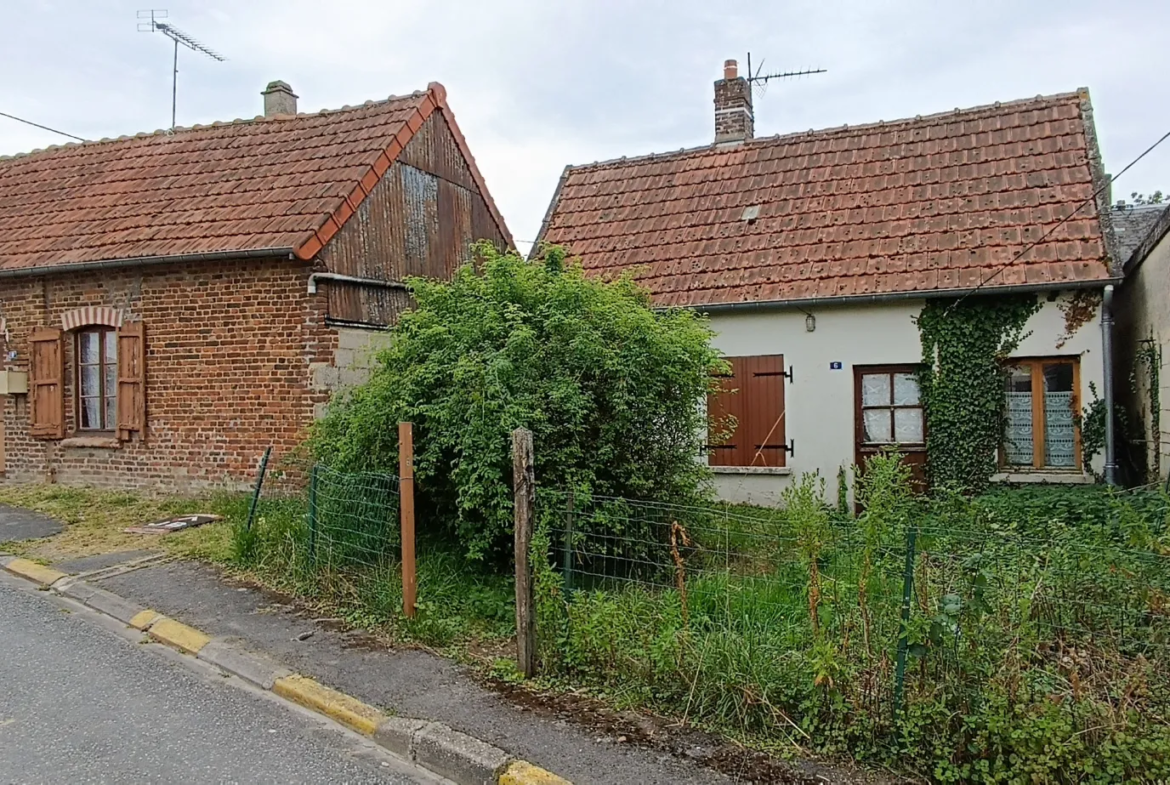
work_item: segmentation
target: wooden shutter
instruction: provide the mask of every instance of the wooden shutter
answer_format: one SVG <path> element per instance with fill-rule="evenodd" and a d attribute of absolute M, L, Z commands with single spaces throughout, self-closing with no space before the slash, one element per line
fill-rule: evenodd
<path fill-rule="evenodd" d="M 145 372 L 145 329 L 143 322 L 128 322 L 117 331 L 117 439 L 129 441 L 134 433 L 138 433 L 141 440 L 146 437 Z"/>
<path fill-rule="evenodd" d="M 760 466 L 781 467 L 786 465 L 785 434 L 784 367 L 782 354 L 765 356 L 726 358 L 731 365 L 731 376 L 722 380 L 722 391 L 708 398 L 708 414 L 717 419 L 730 414 L 736 418 L 737 425 L 730 438 L 710 450 L 709 464 L 716 466 Z"/>
<path fill-rule="evenodd" d="M 64 439 L 65 426 L 64 397 L 63 393 L 64 359 L 62 332 L 59 328 L 39 327 L 29 337 L 30 365 L 31 437 L 39 439 Z"/>

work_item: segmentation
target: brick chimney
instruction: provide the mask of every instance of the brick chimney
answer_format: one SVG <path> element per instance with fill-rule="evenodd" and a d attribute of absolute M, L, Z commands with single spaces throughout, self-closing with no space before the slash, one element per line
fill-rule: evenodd
<path fill-rule="evenodd" d="M 751 86 L 746 78 L 738 76 L 737 60 L 726 60 L 724 64 L 724 78 L 714 83 L 715 126 L 715 143 L 738 142 L 752 139 L 754 135 L 754 117 L 752 103 Z"/>
<path fill-rule="evenodd" d="M 266 90 L 261 93 L 264 98 L 264 116 L 269 117 L 280 115 L 295 115 L 297 111 L 297 100 L 298 96 L 293 93 L 290 85 L 285 82 L 277 80 L 268 83 Z"/>

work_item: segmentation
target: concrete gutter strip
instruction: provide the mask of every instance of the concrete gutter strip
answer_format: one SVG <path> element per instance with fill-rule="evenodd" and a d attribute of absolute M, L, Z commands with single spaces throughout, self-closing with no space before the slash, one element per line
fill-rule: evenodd
<path fill-rule="evenodd" d="M 378 709 L 289 670 L 264 655 L 249 652 L 227 640 L 217 638 L 81 580 L 60 580 L 67 575 L 24 559 L 0 555 L 0 568 L 76 601 L 147 634 L 156 641 L 192 655 L 246 681 L 317 712 L 367 736 L 384 749 L 421 766 L 459 785 L 568 785 L 572 783 L 526 761 L 513 759 L 504 750 L 439 723 L 389 716 Z"/>

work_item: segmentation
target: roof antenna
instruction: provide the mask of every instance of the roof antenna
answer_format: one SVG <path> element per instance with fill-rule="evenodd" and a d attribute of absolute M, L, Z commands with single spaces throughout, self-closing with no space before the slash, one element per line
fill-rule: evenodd
<path fill-rule="evenodd" d="M 191 36 L 168 22 L 158 21 L 169 17 L 166 9 L 138 10 L 137 15 L 138 20 L 145 20 L 138 23 L 138 32 L 160 32 L 174 41 L 174 52 L 172 82 L 172 116 L 171 131 L 173 132 L 176 126 L 177 84 L 177 67 L 178 49 L 180 43 L 193 51 L 203 54 L 217 61 L 224 62 L 226 58 L 202 44 Z"/>
<path fill-rule="evenodd" d="M 747 55 L 747 67 L 748 73 L 747 82 L 755 88 L 761 97 L 765 94 L 768 81 L 772 79 L 784 79 L 816 74 L 827 73 L 827 69 L 809 69 L 797 71 L 782 72 L 767 74 L 761 74 L 764 62 L 762 59 L 759 66 L 755 71 L 752 71 L 750 51 Z"/>

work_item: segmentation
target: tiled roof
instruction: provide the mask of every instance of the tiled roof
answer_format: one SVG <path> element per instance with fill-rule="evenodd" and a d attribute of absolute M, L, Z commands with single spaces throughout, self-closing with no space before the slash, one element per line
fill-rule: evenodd
<path fill-rule="evenodd" d="M 1166 203 L 1155 205 L 1137 205 L 1115 206 L 1112 211 L 1111 218 L 1116 239 L 1119 261 L 1123 263 L 1127 262 L 1144 239 L 1153 229 L 1162 213 L 1167 207 Z"/>
<path fill-rule="evenodd" d="M 1080 207 L 1074 217 L 988 283 L 988 287 L 1108 279 L 1110 270 L 1094 193 L 1093 161 L 1097 157 L 1087 92 L 1077 92 L 892 122 L 815 131 L 566 168 L 539 240 L 566 246 L 589 270 L 605 276 L 634 265 L 660 305 L 692 306 L 749 302 L 779 302 L 892 293 L 932 293 L 970 289 Z"/>
<path fill-rule="evenodd" d="M 433 82 L 426 91 L 334 111 L 238 121 L 57 147 L 0 160 L 0 272 L 145 258 L 287 250 L 304 259 L 312 258 L 352 214 L 433 110 L 442 110 L 503 235 L 510 238 L 446 104 L 445 88 Z"/>

